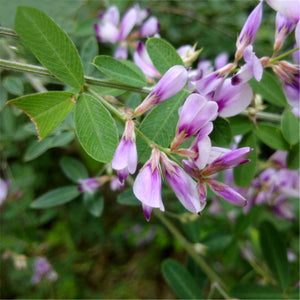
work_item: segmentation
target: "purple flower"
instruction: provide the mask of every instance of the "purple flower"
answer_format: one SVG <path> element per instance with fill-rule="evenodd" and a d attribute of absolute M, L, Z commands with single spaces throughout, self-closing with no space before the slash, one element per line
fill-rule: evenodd
<path fill-rule="evenodd" d="M 225 52 L 223 52 L 219 54 L 215 59 L 215 66 L 216 70 L 223 68 L 228 62 L 229 57 L 227 53 Z"/>
<path fill-rule="evenodd" d="M 57 280 L 58 276 L 56 272 L 53 269 L 51 265 L 48 260 L 44 257 L 37 257 L 34 263 L 33 269 L 34 267 L 34 273 L 31 279 L 31 280 L 33 284 L 37 284 L 44 278 L 50 281 L 54 281 Z"/>
<path fill-rule="evenodd" d="M 247 107 L 248 107 L 252 100 L 253 93 L 252 89 L 248 83 L 244 83 L 236 85 L 231 85 L 231 78 L 227 78 L 214 96 L 213 100 L 218 104 L 218 112 L 219 116 L 224 117 L 229 117 L 237 115 Z"/>
<path fill-rule="evenodd" d="M 247 203 L 246 199 L 236 191 L 232 188 L 222 183 L 215 180 L 208 178 L 210 179 L 206 179 L 206 181 L 210 187 L 215 193 L 217 195 L 229 202 L 235 205 L 244 207 Z"/>
<path fill-rule="evenodd" d="M 231 78 L 231 82 L 234 86 L 235 85 L 244 83 L 248 81 L 253 77 L 258 81 L 260 81 L 262 77 L 263 73 L 263 67 L 261 62 L 259 58 L 258 59 L 253 51 L 253 45 L 249 45 L 245 48 L 244 53 L 244 59 L 246 63 L 246 64 L 242 66 L 240 70 L 236 75 Z"/>
<path fill-rule="evenodd" d="M 186 83 L 187 82 L 188 74 L 186 70 L 183 66 L 177 65 L 170 68 L 162 77 L 158 82 L 152 91 L 140 105 L 135 109 L 134 116 L 140 115 L 147 111 L 157 104 L 158 104 L 166 100 L 176 94 L 181 90 L 182 90 Z"/>
<path fill-rule="evenodd" d="M 152 78 L 160 78 L 161 76 L 157 69 L 154 66 L 149 56 L 145 46 L 142 42 L 138 41 L 137 51 L 134 52 L 133 58 L 135 63 L 143 72 L 147 77 Z"/>
<path fill-rule="evenodd" d="M 114 57 L 117 59 L 123 60 L 127 59 L 128 55 L 128 51 L 127 47 L 121 46 L 117 48 L 114 54 Z"/>
<path fill-rule="evenodd" d="M 97 179 L 93 178 L 88 178 L 86 179 L 79 179 L 78 182 L 80 185 L 78 186 L 78 190 L 81 192 L 85 192 L 87 193 L 94 194 L 99 187 L 100 186 L 100 182 Z"/>
<path fill-rule="evenodd" d="M 266 0 L 267 3 L 276 11 L 280 13 L 291 21 L 295 24 L 297 24 L 300 19 L 300 1 L 298 0 L 290 0 L 286 1 L 280 0 Z"/>
<path fill-rule="evenodd" d="M 206 176 L 234 167 L 238 166 L 245 163 L 249 161 L 250 160 L 245 158 L 254 150 L 248 147 L 244 147 L 229 152 L 221 156 L 208 165 L 203 171 L 203 175 Z"/>
<path fill-rule="evenodd" d="M 160 208 L 160 210 L 164 211 L 164 206 L 161 197 L 161 174 L 159 166 L 160 152 L 154 147 L 150 158 L 145 164 L 138 174 L 133 185 L 133 191 L 138 200 L 142 202 L 143 206 L 143 210 L 147 221 L 149 221 L 151 216 L 152 208 Z"/>
<path fill-rule="evenodd" d="M 175 149 L 181 145 L 183 141 L 192 136 L 196 135 L 208 122 L 214 120 L 217 116 L 218 106 L 214 101 L 209 101 L 203 96 L 199 94 L 194 93 L 187 97 L 183 105 L 179 110 L 179 119 L 176 131 L 176 135 L 172 144 L 171 148 Z"/>
<path fill-rule="evenodd" d="M 141 26 L 140 31 L 140 36 L 143 37 L 147 37 L 155 35 L 158 32 L 160 28 L 160 24 L 157 19 L 157 18 L 152 16 Z"/>
<path fill-rule="evenodd" d="M 117 170 L 118 176 L 121 183 L 123 183 L 129 174 L 134 174 L 136 170 L 137 166 L 137 152 L 135 140 L 134 124 L 132 120 L 126 121 L 126 123 L 124 132 L 120 142 L 115 152 L 112 162 L 112 168 Z"/>
<path fill-rule="evenodd" d="M 237 49 L 235 54 L 236 60 L 238 60 L 242 57 L 244 50 L 248 45 L 252 44 L 256 36 L 259 27 L 260 27 L 262 16 L 262 2 L 261 0 L 257 6 L 256 6 L 247 19 L 238 37 L 236 44 Z"/>
<path fill-rule="evenodd" d="M 9 181 L 6 181 L 0 178 L 0 207 L 6 198 L 7 198 L 9 186 Z"/>
<path fill-rule="evenodd" d="M 281 14 L 282 13 L 277 12 L 276 17 L 276 29 L 274 47 L 273 46 L 275 52 L 276 52 L 281 49 L 282 46 L 286 38 L 292 31 L 295 27 L 295 24 L 292 22 L 287 18 Z"/>
<path fill-rule="evenodd" d="M 164 170 L 165 175 L 168 182 L 171 187 L 179 200 L 184 207 L 188 210 L 193 213 L 198 213 L 202 211 L 205 206 L 205 202 L 200 202 L 200 198 L 198 194 L 197 183 L 182 169 L 175 163 L 168 159 L 166 155 L 162 153 L 161 156 L 162 163 Z"/>
<path fill-rule="evenodd" d="M 118 38 L 119 41 L 125 40 L 133 28 L 136 24 L 137 20 L 137 12 L 135 8 L 133 7 L 127 11 L 123 17 L 121 22 L 119 35 Z"/>

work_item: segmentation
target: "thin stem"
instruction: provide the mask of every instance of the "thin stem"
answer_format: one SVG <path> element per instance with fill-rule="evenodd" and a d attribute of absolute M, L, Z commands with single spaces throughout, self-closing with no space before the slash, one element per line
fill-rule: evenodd
<path fill-rule="evenodd" d="M 49 72 L 46 68 L 34 65 L 17 62 L 8 60 L 0 59 L 0 68 L 13 71 L 31 73 L 37 75 L 45 76 L 55 78 L 55 76 Z M 122 84 L 109 81 L 88 76 L 84 77 L 86 83 L 88 84 L 118 89 L 135 92 L 147 95 L 151 90 L 150 88 L 146 87 L 139 88 L 137 87 Z"/>
<path fill-rule="evenodd" d="M 268 63 L 268 65 L 269 65 L 289 55 L 298 50 L 299 50 L 299 48 L 295 48 L 282 54 L 278 56 L 271 59 Z"/>
<path fill-rule="evenodd" d="M 255 115 L 256 119 L 260 119 L 262 120 L 273 121 L 280 122 L 281 120 L 281 116 L 276 114 L 263 112 L 256 112 Z M 246 109 L 245 111 L 243 111 L 239 114 L 241 115 L 249 117 L 249 113 Z"/>
<path fill-rule="evenodd" d="M 168 229 L 182 245 L 188 253 L 201 268 L 206 274 L 210 279 L 213 285 L 214 283 L 222 295 L 225 299 L 230 299 L 226 292 L 226 287 L 224 283 L 221 279 L 215 272 L 195 250 L 192 244 L 186 240 L 186 239 L 178 230 L 171 221 L 168 220 L 158 209 L 154 209 L 154 213 L 160 220 Z"/>

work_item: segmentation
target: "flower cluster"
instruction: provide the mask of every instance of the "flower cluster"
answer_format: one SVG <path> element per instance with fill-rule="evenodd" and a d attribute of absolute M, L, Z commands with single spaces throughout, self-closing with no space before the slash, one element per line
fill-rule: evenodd
<path fill-rule="evenodd" d="M 42 257 L 37 257 L 34 263 L 33 269 L 34 267 L 34 273 L 31 279 L 31 280 L 33 284 L 37 284 L 43 279 L 45 279 L 49 281 L 56 281 L 58 277 L 57 273 L 54 271 L 51 265 L 47 259 L 48 258 Z"/>
<path fill-rule="evenodd" d="M 121 21 L 120 20 L 120 14 L 118 8 L 114 6 L 109 7 L 104 13 L 99 14 L 99 22 L 94 24 L 95 32 L 99 42 L 106 42 L 116 44 L 117 42 L 118 46 L 115 52 L 114 56 L 119 59 L 127 59 L 128 55 L 128 46 L 133 46 L 134 50 L 136 48 L 135 41 L 139 38 L 149 37 L 155 35 L 159 31 L 160 25 L 156 17 L 150 16 L 144 23 L 144 21 L 149 15 L 149 9 L 141 9 L 137 3 L 125 13 Z M 137 26 L 141 27 L 137 31 L 133 32 L 131 31 Z"/>

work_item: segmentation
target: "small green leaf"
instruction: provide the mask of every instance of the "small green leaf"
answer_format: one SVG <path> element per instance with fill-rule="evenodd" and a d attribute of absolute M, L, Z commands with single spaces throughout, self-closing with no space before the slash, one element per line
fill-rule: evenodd
<path fill-rule="evenodd" d="M 21 38 L 25 45 L 50 72 L 61 81 L 79 90 L 83 85 L 84 81 L 82 64 L 79 55 L 75 46 L 71 40 L 63 30 L 49 17 L 43 12 L 37 9 L 30 7 L 23 7 L 19 6 L 15 18 L 15 29 L 17 33 Z"/>
<path fill-rule="evenodd" d="M 78 182 L 78 179 L 84 179 L 88 178 L 88 172 L 84 165 L 79 161 L 71 157 L 63 157 L 60 161 L 60 166 L 62 169 L 65 175 L 71 180 L 76 183 Z"/>
<path fill-rule="evenodd" d="M 289 110 L 286 110 L 283 115 L 281 121 L 281 129 L 283 136 L 287 142 L 293 145 L 297 143 L 299 140 L 299 121 L 297 117 Z"/>
<path fill-rule="evenodd" d="M 267 145 L 273 149 L 278 150 L 289 150 L 289 146 L 283 137 L 281 132 L 279 128 L 271 125 L 269 124 L 262 124 L 262 123 L 254 130 L 255 134 L 261 141 L 262 142 Z"/>
<path fill-rule="evenodd" d="M 236 285 L 231 289 L 230 294 L 232 297 L 240 299 L 284 299 L 282 293 L 275 288 L 271 286 L 262 286 L 254 284 L 250 284 L 244 283 L 246 284 L 240 284 Z"/>
<path fill-rule="evenodd" d="M 256 149 L 257 147 L 256 142 L 256 138 L 252 133 L 248 133 L 248 134 L 244 136 L 238 146 L 238 148 L 245 147 L 251 147 L 253 150 L 249 156 L 246 158 L 251 160 L 251 161 L 242 165 L 238 166 L 234 168 L 234 180 L 237 185 L 242 187 L 246 187 L 250 185 L 251 182 L 255 175 L 256 171 L 257 154 Z"/>
<path fill-rule="evenodd" d="M 287 104 L 285 96 L 281 87 L 275 76 L 264 70 L 263 75 L 263 76 L 260 82 L 256 81 L 255 79 L 251 79 L 249 82 L 255 93 L 259 94 L 266 100 L 270 103 L 280 107 L 284 107 L 288 105 Z"/>
<path fill-rule="evenodd" d="M 74 199 L 80 194 L 77 188 L 77 186 L 68 186 L 60 188 L 59 188 L 46 193 L 41 196 L 37 199 L 31 203 L 30 207 L 32 208 L 39 209 L 43 209 L 52 207 L 64 204 Z"/>
<path fill-rule="evenodd" d="M 73 132 L 63 132 L 56 136 L 49 136 L 44 139 L 40 141 L 34 141 L 26 150 L 24 156 L 24 161 L 27 162 L 34 159 L 38 157 L 44 153 L 49 149 L 56 147 L 61 147 L 65 146 L 73 140 L 75 136 Z"/>
<path fill-rule="evenodd" d="M 283 242 L 283 238 L 277 230 L 270 222 L 265 221 L 260 224 L 259 230 L 260 232 L 260 243 L 263 254 L 269 268 L 283 291 L 286 290 L 289 283 L 289 275 L 287 255 L 286 248 Z"/>
<path fill-rule="evenodd" d="M 104 201 L 103 196 L 97 192 L 93 194 L 88 193 L 84 193 L 83 198 L 84 204 L 89 212 L 89 213 L 95 217 L 99 217 L 102 214 L 104 206 Z"/>
<path fill-rule="evenodd" d="M 299 163 L 300 157 L 300 145 L 299 143 L 297 144 L 292 146 L 290 151 L 288 152 L 287 161 L 287 165 L 289 169 L 295 170 L 299 169 L 300 165 L 300 161 Z"/>
<path fill-rule="evenodd" d="M 47 92 L 45 93 L 41 93 L 33 94 L 22 97 L 9 101 L 9 103 L 24 111 L 30 118 L 36 127 L 38 134 L 39 138 L 41 139 L 45 137 L 55 129 L 65 118 L 71 110 L 74 104 L 74 94 L 67 92 Z"/>
<path fill-rule="evenodd" d="M 145 117 L 140 126 L 139 130 L 144 134 L 151 140 L 155 142 L 164 147 L 168 147 L 172 141 L 174 137 L 177 123 L 178 119 L 178 109 L 182 104 L 184 100 L 187 96 L 187 92 L 182 91 L 177 94 L 166 101 L 160 104 L 156 107 Z M 138 156 L 140 161 L 144 162 L 150 157 L 151 150 L 144 140 L 137 135 L 137 142 Z"/>
<path fill-rule="evenodd" d="M 24 90 L 23 84 L 22 80 L 18 77 L 12 76 L 6 76 L 3 81 L 3 85 L 6 90 L 11 94 L 19 96 L 23 94 Z"/>
<path fill-rule="evenodd" d="M 202 299 L 202 291 L 193 277 L 190 273 L 186 268 L 176 261 L 172 259 L 166 259 L 162 264 L 162 272 L 165 279 L 176 295 L 181 299 Z"/>
<path fill-rule="evenodd" d="M 214 126 L 214 130 L 213 131 L 210 135 L 213 145 L 221 147 L 228 147 L 230 144 L 232 139 L 232 135 L 230 126 L 228 121 L 225 119 L 219 117 L 213 122 Z"/>
<path fill-rule="evenodd" d="M 89 155 L 96 160 L 102 162 L 110 162 L 112 158 L 118 143 L 118 134 L 116 125 L 114 120 L 106 109 L 98 100 L 87 94 L 82 94 L 78 100 L 75 109 L 75 125 L 78 138 L 82 146 Z"/>
<path fill-rule="evenodd" d="M 94 61 L 94 65 L 103 73 L 112 79 L 123 84 L 141 87 L 146 85 L 145 75 L 143 73 L 136 65 L 131 62 L 127 61 L 118 60 L 112 57 L 108 56 L 101 55 L 96 57 Z"/>
<path fill-rule="evenodd" d="M 173 66 L 176 65 L 183 65 L 183 62 L 181 58 L 174 47 L 169 43 L 165 40 L 160 38 L 149 38 L 146 43 L 146 45 L 147 51 L 153 63 L 156 68 L 162 75 L 169 69 Z"/>
<path fill-rule="evenodd" d="M 89 38 L 83 43 L 81 51 L 81 55 L 83 66 L 85 76 L 86 75 L 91 75 L 95 69 L 94 68 L 92 64 L 92 63 L 94 59 L 98 54 L 98 44 L 95 37 L 93 36 L 92 36 Z"/>
<path fill-rule="evenodd" d="M 134 206 L 141 205 L 141 202 L 138 200 L 137 199 L 133 193 L 132 189 L 127 189 L 118 195 L 117 200 L 118 203 L 124 205 L 129 205 Z"/>
<path fill-rule="evenodd" d="M 240 116 L 235 116 L 228 119 L 230 123 L 232 134 L 234 136 L 248 133 L 249 131 L 253 130 L 253 125 L 251 121 L 250 121 L 248 117 Z"/>

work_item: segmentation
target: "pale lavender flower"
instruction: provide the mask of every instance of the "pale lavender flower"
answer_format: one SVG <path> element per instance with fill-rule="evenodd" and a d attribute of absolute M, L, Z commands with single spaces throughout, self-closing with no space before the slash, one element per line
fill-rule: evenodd
<path fill-rule="evenodd" d="M 240 84 L 244 83 L 248 81 L 253 77 L 258 81 L 260 81 L 262 77 L 263 73 L 263 68 L 262 64 L 260 60 L 255 54 L 253 51 L 253 45 L 249 45 L 245 48 L 244 53 L 244 59 L 246 63 L 246 64 L 242 66 L 240 70 L 236 75 L 231 78 L 231 83 L 234 85 Z"/>
<path fill-rule="evenodd" d="M 112 168 L 117 170 L 118 176 L 121 183 L 123 183 L 129 174 L 134 174 L 136 170 L 137 166 L 137 152 L 135 139 L 134 124 L 132 120 L 126 121 L 126 123 L 123 135 L 119 144 L 115 152 L 112 162 Z"/>
<path fill-rule="evenodd" d="M 249 161 L 250 160 L 245 158 L 253 151 L 253 149 L 249 147 L 245 147 L 230 151 L 216 159 L 206 167 L 203 171 L 203 175 L 206 176 L 234 167 L 238 166 L 245 163 Z"/>
<path fill-rule="evenodd" d="M 159 165 L 160 156 L 160 152 L 154 147 L 150 158 L 139 172 L 134 182 L 133 186 L 133 190 L 134 194 L 138 200 L 142 202 L 143 206 L 143 210 L 147 221 L 149 221 L 151 214 L 153 208 L 160 208 L 160 210 L 164 211 L 164 206 L 161 197 L 161 173 Z"/>
<path fill-rule="evenodd" d="M 100 186 L 101 185 L 99 181 L 95 178 L 88 178 L 86 179 L 79 179 L 78 182 L 80 185 L 78 186 L 78 190 L 81 192 L 85 192 L 90 194 L 94 194 L 96 191 Z"/>
<path fill-rule="evenodd" d="M 161 156 L 162 163 L 164 170 L 165 175 L 168 182 L 177 197 L 183 206 L 188 210 L 193 213 L 199 213 L 203 210 L 205 206 L 205 202 L 200 202 L 200 198 L 198 194 L 197 187 L 197 183 L 182 169 L 175 163 L 168 159 L 166 155 L 162 153 Z"/>
<path fill-rule="evenodd" d="M 152 16 L 141 26 L 140 31 L 140 36 L 143 37 L 147 37 L 155 35 L 159 30 L 160 28 L 160 24 L 157 19 L 156 17 Z"/>
<path fill-rule="evenodd" d="M 0 178 L 0 206 L 1 206 L 3 202 L 4 202 L 8 195 L 9 185 L 9 181 L 6 181 Z"/>
<path fill-rule="evenodd" d="M 138 42 L 137 50 L 134 52 L 133 57 L 135 63 L 143 72 L 147 77 L 152 78 L 160 78 L 161 76 L 160 74 L 153 64 L 150 57 L 149 56 L 145 46 L 142 42 Z"/>
<path fill-rule="evenodd" d="M 140 105 L 136 108 L 134 112 L 134 116 L 140 115 L 149 110 L 154 106 L 166 100 L 176 94 L 181 90 L 182 90 L 186 83 L 187 82 L 188 74 L 185 68 L 179 65 L 175 65 L 168 70 L 162 77 L 158 82 L 152 91 Z"/>
<path fill-rule="evenodd" d="M 123 60 L 127 59 L 128 55 L 128 51 L 127 47 L 121 46 L 117 48 L 114 54 L 114 57 L 117 59 Z"/>
<path fill-rule="evenodd" d="M 171 146 L 172 149 L 176 149 L 178 147 L 188 138 L 197 134 L 209 121 L 213 121 L 217 116 L 218 106 L 215 102 L 209 101 L 203 96 L 199 94 L 193 93 L 187 97 L 183 105 L 179 110 L 179 118 L 176 131 L 176 134 Z"/>
<path fill-rule="evenodd" d="M 231 203 L 238 206 L 246 206 L 247 202 L 247 200 L 240 194 L 232 188 L 222 183 L 212 179 L 208 178 L 206 181 L 211 189 L 213 190 L 215 194 L 226 200 Z"/>
<path fill-rule="evenodd" d="M 31 279 L 32 283 L 34 284 L 38 284 L 42 279 L 46 279 L 50 281 L 56 281 L 58 277 L 57 273 L 54 271 L 51 265 L 48 260 L 44 257 L 37 257 L 34 263 L 33 269 L 34 267 L 34 273 Z"/>
<path fill-rule="evenodd" d="M 143 9 L 140 8 L 139 4 L 135 4 L 134 7 L 136 10 L 137 16 L 136 21 L 136 25 L 141 25 L 144 20 L 145 19 L 149 16 L 150 10 L 149 8 Z"/>
<path fill-rule="evenodd" d="M 113 191 L 118 191 L 123 189 L 124 187 L 124 183 L 122 184 L 119 179 L 118 177 L 114 176 L 112 176 L 110 180 L 110 189 Z"/>
<path fill-rule="evenodd" d="M 289 0 L 285 1 L 281 0 L 266 0 L 266 1 L 275 11 L 279 12 L 295 24 L 299 23 L 300 17 L 300 0 Z"/>
<path fill-rule="evenodd" d="M 125 13 L 122 19 L 120 26 L 120 30 L 118 38 L 119 41 L 121 41 L 125 40 L 133 28 L 136 24 L 137 20 L 137 12 L 134 6 Z"/>
<path fill-rule="evenodd" d="M 216 71 L 217 70 L 223 68 L 228 62 L 229 57 L 227 53 L 225 52 L 220 53 L 217 57 L 216 57 L 214 62 L 215 66 Z"/>
<path fill-rule="evenodd" d="M 292 22 L 286 17 L 281 14 L 282 13 L 277 12 L 276 17 L 276 29 L 274 45 L 273 47 L 275 52 L 276 52 L 281 49 L 282 46 L 287 36 L 292 32 L 295 27 L 295 24 Z"/>
<path fill-rule="evenodd" d="M 238 37 L 236 44 L 237 49 L 236 52 L 235 56 L 238 61 L 242 56 L 245 48 L 249 45 L 253 43 L 261 23 L 262 17 L 262 2 L 261 0 L 257 6 L 256 6 L 247 19 Z"/>
<path fill-rule="evenodd" d="M 248 107 L 252 100 L 253 93 L 252 89 L 248 83 L 243 83 L 236 85 L 231 85 L 231 79 L 229 78 L 224 81 L 224 82 L 220 88 L 217 91 L 212 100 L 218 104 L 218 112 L 219 116 L 224 117 L 229 117 L 234 116 L 238 114 L 246 108 Z"/>
<path fill-rule="evenodd" d="M 300 48 L 300 21 L 299 21 L 296 26 L 295 33 L 296 44 L 298 48 Z M 299 50 L 298 51 L 298 65 L 299 63 Z"/>

